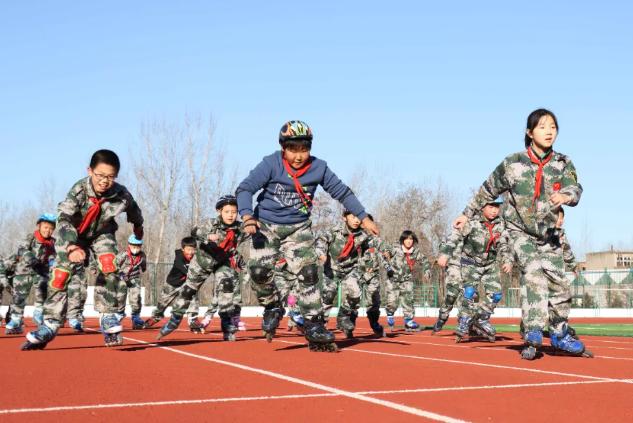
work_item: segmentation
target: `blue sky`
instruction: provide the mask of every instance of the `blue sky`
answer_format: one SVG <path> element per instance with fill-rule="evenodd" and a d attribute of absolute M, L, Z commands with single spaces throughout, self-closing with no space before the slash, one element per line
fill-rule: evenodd
<path fill-rule="evenodd" d="M 0 68 L 0 172 L 4 200 L 11 202 L 33 201 L 42 179 L 52 178 L 65 188 L 82 175 L 92 151 L 105 147 L 121 152 L 124 167 L 129 158 L 129 145 L 138 141 L 141 122 L 153 119 L 181 120 L 186 113 L 215 116 L 219 140 L 229 148 L 229 158 L 239 166 L 241 176 L 276 147 L 277 130 L 286 119 L 303 119 L 315 129 L 314 154 L 327 160 L 340 177 L 350 176 L 359 165 L 382 169 L 381 176 L 403 182 L 442 179 L 461 204 L 506 155 L 522 148 L 524 120 L 532 109 L 543 106 L 557 112 L 561 129 L 556 149 L 572 157 L 586 191 L 580 205 L 567 215 L 568 232 L 578 249 L 600 249 L 609 245 L 633 247 L 631 224 L 632 145 L 629 126 L 633 119 L 633 8 L 626 2 L 391 2 L 184 2 L 24 2 L 3 4 L 0 16 L 0 48 L 3 64 Z"/>

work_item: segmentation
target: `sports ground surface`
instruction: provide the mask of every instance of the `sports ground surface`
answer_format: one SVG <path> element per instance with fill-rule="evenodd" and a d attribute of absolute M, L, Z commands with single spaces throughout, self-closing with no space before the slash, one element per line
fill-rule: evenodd
<path fill-rule="evenodd" d="M 542 358 L 531 362 L 521 360 L 517 320 L 497 320 L 499 332 L 496 344 L 476 341 L 456 344 L 450 329 L 432 337 L 430 332 L 406 333 L 399 330 L 380 340 L 371 335 L 365 319 L 360 319 L 357 339 L 347 340 L 337 332 L 340 353 L 310 353 L 303 337 L 285 330 L 285 319 L 275 341 L 267 344 L 258 328 L 260 319 L 246 319 L 247 330 L 239 333 L 237 342 L 223 342 L 217 321 L 213 322 L 210 334 L 192 335 L 185 326 L 160 342 L 155 344 L 156 329 L 124 332 L 125 345 L 114 348 L 105 348 L 95 320 L 88 320 L 86 334 L 75 334 L 67 328 L 43 351 L 18 351 L 24 336 L 0 336 L 1 379 L 4 387 L 0 400 L 0 421 L 64 421 L 281 421 L 296 420 L 310 422 L 352 421 L 374 422 L 409 421 L 574 421 L 633 422 L 633 320 L 577 319 L 572 323 L 583 338 L 595 355 L 594 359 L 556 356 L 546 347 Z M 432 325 L 431 319 L 421 319 L 423 325 Z"/>

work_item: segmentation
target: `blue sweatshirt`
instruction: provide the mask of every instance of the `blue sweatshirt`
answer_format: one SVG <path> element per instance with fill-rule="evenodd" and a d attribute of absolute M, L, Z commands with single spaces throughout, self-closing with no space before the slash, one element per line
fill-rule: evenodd
<path fill-rule="evenodd" d="M 236 191 L 239 212 L 241 216 L 252 215 L 263 222 L 277 224 L 294 224 L 303 222 L 310 218 L 312 204 L 307 210 L 296 190 L 292 178 L 284 168 L 281 151 L 277 151 L 262 160 L 239 185 Z M 343 183 L 329 168 L 326 162 L 311 155 L 311 166 L 305 174 L 298 178 L 309 198 L 313 199 L 318 185 L 321 185 L 330 196 L 342 203 L 344 207 L 362 220 L 367 215 L 364 208 L 350 188 Z M 261 189 L 263 190 L 257 197 L 257 205 L 253 214 L 252 205 L 253 195 Z"/>

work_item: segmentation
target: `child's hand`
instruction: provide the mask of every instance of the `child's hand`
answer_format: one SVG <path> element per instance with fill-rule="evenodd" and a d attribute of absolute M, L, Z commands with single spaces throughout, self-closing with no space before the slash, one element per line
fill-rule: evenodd
<path fill-rule="evenodd" d="M 454 220 L 453 225 L 454 228 L 460 230 L 463 228 L 466 223 L 468 219 L 465 215 L 462 214 Z"/>
<path fill-rule="evenodd" d="M 380 232 L 378 227 L 375 222 L 370 219 L 369 217 L 366 217 L 362 220 L 361 227 L 370 233 L 374 235 L 379 235 Z"/>
<path fill-rule="evenodd" d="M 253 216 L 249 215 L 245 215 L 243 218 L 243 228 L 245 232 L 251 235 L 253 235 L 257 233 L 257 229 L 260 227 L 260 223 Z"/>
<path fill-rule="evenodd" d="M 502 265 L 502 271 L 507 274 L 509 274 L 512 272 L 513 266 L 513 265 L 509 263 L 506 263 Z"/>
<path fill-rule="evenodd" d="M 571 197 L 565 194 L 561 194 L 560 192 L 555 192 L 555 193 L 551 195 L 549 200 L 553 207 L 558 207 L 564 204 L 568 204 L 570 202 L 571 198 Z"/>
<path fill-rule="evenodd" d="M 437 259 L 437 263 L 440 267 L 444 268 L 447 266 L 449 258 L 447 255 L 442 255 Z"/>
<path fill-rule="evenodd" d="M 84 261 L 86 256 L 85 252 L 81 247 L 74 245 L 72 245 L 67 249 L 68 253 L 68 258 L 70 262 L 76 263 L 80 263 Z"/>
<path fill-rule="evenodd" d="M 211 234 L 208 236 L 208 240 L 212 242 L 217 242 L 219 239 L 219 235 L 215 234 Z"/>

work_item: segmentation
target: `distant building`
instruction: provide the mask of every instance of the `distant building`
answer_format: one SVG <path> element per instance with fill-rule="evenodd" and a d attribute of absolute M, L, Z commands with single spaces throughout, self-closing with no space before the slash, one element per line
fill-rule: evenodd
<path fill-rule="evenodd" d="M 629 269 L 633 267 L 633 251 L 619 251 L 612 248 L 611 250 L 602 252 L 594 252 L 586 254 L 586 261 L 581 264 L 581 269 L 586 270 L 620 269 Z"/>

